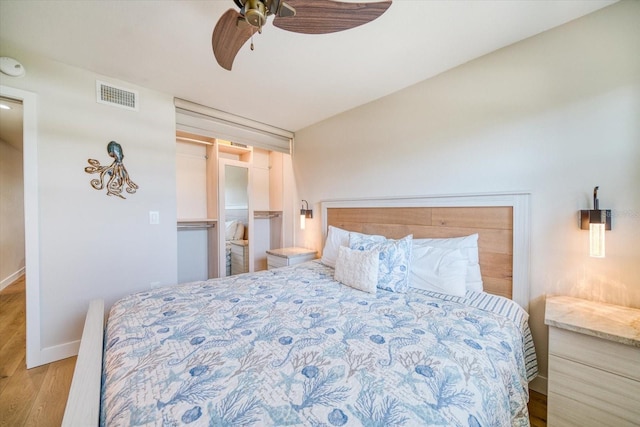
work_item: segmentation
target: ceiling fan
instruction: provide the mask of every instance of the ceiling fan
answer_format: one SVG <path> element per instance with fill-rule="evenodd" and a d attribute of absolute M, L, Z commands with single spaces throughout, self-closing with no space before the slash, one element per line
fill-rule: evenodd
<path fill-rule="evenodd" d="M 233 0 L 240 10 L 229 9 L 224 13 L 215 26 L 212 36 L 212 45 L 215 58 L 221 67 L 231 70 L 234 59 L 240 49 L 255 32 L 261 33 L 262 29 L 270 15 L 274 15 L 273 26 L 292 32 L 308 34 L 323 34 L 341 31 L 356 27 L 372 21 L 382 15 L 391 6 L 392 0 L 362 3 L 344 2 L 329 0 Z"/>

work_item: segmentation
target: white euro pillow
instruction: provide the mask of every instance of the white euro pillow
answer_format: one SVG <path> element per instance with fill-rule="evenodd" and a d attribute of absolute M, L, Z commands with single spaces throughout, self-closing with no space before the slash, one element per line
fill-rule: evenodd
<path fill-rule="evenodd" d="M 349 231 L 344 230 L 333 226 L 329 226 L 326 240 L 321 259 L 321 262 L 326 265 L 335 268 L 338 255 L 338 251 L 341 246 L 349 247 Z"/>
<path fill-rule="evenodd" d="M 463 297 L 466 292 L 466 280 L 468 260 L 459 249 L 450 249 L 440 248 L 422 245 L 413 247 L 411 257 L 411 271 L 409 277 L 409 286 L 415 288 L 451 295 Z"/>
<path fill-rule="evenodd" d="M 370 293 L 376 293 L 378 280 L 379 254 L 377 250 L 353 250 L 345 246 L 338 247 L 338 255 L 336 262 L 334 279 L 346 285 L 359 290 Z"/>
<path fill-rule="evenodd" d="M 478 234 L 475 233 L 468 236 L 452 238 L 433 238 L 413 239 L 413 248 L 421 246 L 427 246 L 445 249 L 459 249 L 462 254 L 468 261 L 466 276 L 465 280 L 466 284 L 466 289 L 472 291 L 479 292 L 483 291 L 483 283 L 479 264 L 478 245 Z"/>

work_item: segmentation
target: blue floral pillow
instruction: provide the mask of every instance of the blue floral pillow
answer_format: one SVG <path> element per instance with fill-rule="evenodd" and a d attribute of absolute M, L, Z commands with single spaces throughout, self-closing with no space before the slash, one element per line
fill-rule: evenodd
<path fill-rule="evenodd" d="M 349 241 L 350 248 L 356 250 L 379 250 L 378 288 L 394 292 L 405 293 L 409 287 L 409 279 L 412 243 L 412 234 L 398 240 L 387 239 L 382 236 L 370 235 L 352 232 L 351 231 Z"/>

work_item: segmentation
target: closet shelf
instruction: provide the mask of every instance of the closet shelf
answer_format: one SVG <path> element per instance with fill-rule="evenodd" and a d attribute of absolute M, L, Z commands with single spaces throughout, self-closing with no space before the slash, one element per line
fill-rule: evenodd
<path fill-rule="evenodd" d="M 282 211 L 254 211 L 254 219 L 267 219 L 276 218 L 282 216 Z"/>
<path fill-rule="evenodd" d="M 217 219 L 179 219 L 177 222 L 177 230 L 198 229 L 210 229 L 216 227 Z"/>
<path fill-rule="evenodd" d="M 247 154 L 252 152 L 252 148 L 248 147 L 244 147 L 235 145 L 230 145 L 222 143 L 218 143 L 218 151 L 223 153 L 239 155 Z"/>

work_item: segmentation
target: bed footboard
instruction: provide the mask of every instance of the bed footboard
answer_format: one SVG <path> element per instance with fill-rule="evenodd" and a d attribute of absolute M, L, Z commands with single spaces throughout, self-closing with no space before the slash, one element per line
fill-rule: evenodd
<path fill-rule="evenodd" d="M 104 315 L 104 300 L 100 299 L 90 300 L 80 346 L 70 390 L 64 414 L 62 427 L 87 426 L 97 426 L 99 421 L 102 361 L 103 351 Z"/>

